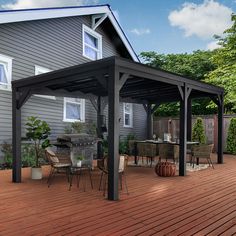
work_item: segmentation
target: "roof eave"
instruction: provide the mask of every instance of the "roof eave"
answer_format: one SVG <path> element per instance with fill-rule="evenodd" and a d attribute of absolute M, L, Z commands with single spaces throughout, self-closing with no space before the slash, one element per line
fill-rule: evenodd
<path fill-rule="evenodd" d="M 95 6 L 72 7 L 58 8 L 51 8 L 29 9 L 20 10 L 4 11 L 0 11 L 0 24 L 19 22 L 38 20 L 58 18 L 67 17 L 87 15 L 102 14 L 107 14 L 114 27 L 129 53 L 131 57 L 134 61 L 139 62 L 139 58 L 138 57 L 125 34 L 120 25 L 116 19 L 109 5 L 97 5 Z"/>

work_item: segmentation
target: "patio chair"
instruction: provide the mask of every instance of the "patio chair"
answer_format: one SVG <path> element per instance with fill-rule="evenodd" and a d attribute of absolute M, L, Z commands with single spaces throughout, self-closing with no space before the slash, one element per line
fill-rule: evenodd
<path fill-rule="evenodd" d="M 48 178 L 47 183 L 49 188 L 51 184 L 53 180 L 53 179 L 57 173 L 62 173 L 66 174 L 66 176 L 69 183 L 69 179 L 71 163 L 67 162 L 60 162 L 60 161 L 57 155 L 52 151 L 48 149 L 46 149 L 45 152 L 46 157 L 48 160 L 51 166 L 51 169 Z"/>
<path fill-rule="evenodd" d="M 119 177 L 120 188 L 122 191 L 123 187 L 123 180 L 126 190 L 127 194 L 129 194 L 128 192 L 128 188 L 126 178 L 125 171 L 127 164 L 127 157 L 123 156 L 120 156 L 119 161 L 119 167 L 118 171 Z M 101 167 L 102 172 L 101 175 L 100 179 L 99 190 L 101 190 L 101 188 L 103 177 L 105 177 L 103 189 L 103 192 L 104 196 L 105 196 L 107 184 L 108 171 L 107 164 L 108 159 L 107 158 L 103 160 L 105 161 L 104 162 L 103 167 Z"/>
<path fill-rule="evenodd" d="M 144 157 L 146 157 L 145 148 L 145 143 L 137 143 L 137 151 L 138 163 L 139 161 L 139 157 L 143 158 L 142 159 L 142 164 L 143 162 Z"/>
<path fill-rule="evenodd" d="M 211 159 L 211 155 L 213 148 L 214 144 L 209 144 L 211 145 L 196 145 L 192 146 L 191 152 L 191 156 L 193 168 L 194 168 L 194 163 L 200 159 L 206 159 L 210 167 L 211 165 L 214 170 L 214 166 Z"/>
<path fill-rule="evenodd" d="M 107 157 L 105 157 L 107 156 L 103 157 L 103 159 L 101 159 L 97 160 L 97 165 L 98 169 L 102 172 L 101 173 L 99 184 L 99 191 L 101 190 L 101 186 L 104 173 L 105 174 L 107 174 Z"/>
<path fill-rule="evenodd" d="M 155 144 L 150 143 L 146 143 L 144 146 L 146 159 L 147 159 L 147 165 L 149 161 L 150 163 L 150 167 L 152 167 L 152 163 L 154 159 L 157 155 L 157 145 Z"/>
<path fill-rule="evenodd" d="M 161 161 L 161 159 L 165 159 L 167 162 L 167 159 L 173 159 L 174 164 L 179 157 L 179 145 L 177 145 L 166 143 L 162 143 L 164 144 L 159 144 L 159 161 Z"/>

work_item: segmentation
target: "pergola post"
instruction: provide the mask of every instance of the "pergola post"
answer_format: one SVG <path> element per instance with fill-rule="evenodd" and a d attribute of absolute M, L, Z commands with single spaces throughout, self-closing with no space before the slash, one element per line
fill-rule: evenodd
<path fill-rule="evenodd" d="M 190 141 L 192 140 L 192 102 L 191 98 L 188 98 L 187 103 L 187 140 Z"/>
<path fill-rule="evenodd" d="M 153 127 L 153 121 L 152 110 L 152 106 L 151 104 L 147 104 L 147 139 L 152 139 Z"/>
<path fill-rule="evenodd" d="M 179 175 L 181 176 L 185 176 L 186 174 L 186 164 L 187 144 L 187 121 L 188 115 L 187 117 L 188 109 L 188 98 L 191 92 L 191 89 L 187 87 L 186 83 L 184 86 L 185 87 L 178 87 L 179 89 L 180 94 L 181 98 L 180 105 L 180 141 L 179 160 Z"/>
<path fill-rule="evenodd" d="M 111 75 L 108 80 L 108 157 L 109 155 L 108 164 L 108 200 L 118 200 L 119 198 L 118 185 L 118 170 L 119 142 L 119 120 L 120 116 L 119 111 L 119 73 L 116 71 L 115 66 L 114 68 L 111 72 Z"/>
<path fill-rule="evenodd" d="M 102 134 L 101 127 L 102 125 L 101 114 L 102 116 L 101 112 L 102 114 L 101 103 L 101 98 L 102 97 L 98 96 L 97 101 L 97 134 L 98 138 L 102 138 Z"/>
<path fill-rule="evenodd" d="M 223 95 L 219 95 L 221 96 L 218 96 L 218 127 L 218 154 L 217 163 L 219 164 L 223 164 L 223 132 L 224 128 L 223 119 L 224 110 Z"/>
<path fill-rule="evenodd" d="M 12 181 L 16 183 L 20 183 L 21 181 L 21 109 L 18 103 L 19 103 L 19 93 L 13 86 L 12 93 L 12 140 L 13 160 L 13 164 L 12 177 Z"/>

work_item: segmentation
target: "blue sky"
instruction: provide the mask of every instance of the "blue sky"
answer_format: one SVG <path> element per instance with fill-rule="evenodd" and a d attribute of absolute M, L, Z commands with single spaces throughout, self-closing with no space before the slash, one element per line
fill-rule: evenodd
<path fill-rule="evenodd" d="M 180 53 L 191 52 L 198 49 L 212 49 L 217 46 L 212 37 L 215 34 L 221 35 L 224 30 L 229 27 L 231 23 L 230 18 L 231 13 L 236 11 L 236 0 L 151 0 L 137 0 L 133 1 L 123 0 L 18 0 L 14 1 L 10 0 L 0 0 L 0 8 L 11 9 L 42 7 L 82 5 L 103 4 L 110 4 L 133 47 L 138 54 L 143 51 L 155 51 L 159 53 Z"/>

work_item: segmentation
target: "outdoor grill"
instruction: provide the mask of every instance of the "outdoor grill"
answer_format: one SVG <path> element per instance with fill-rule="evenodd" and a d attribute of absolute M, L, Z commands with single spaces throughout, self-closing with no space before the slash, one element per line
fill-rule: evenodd
<path fill-rule="evenodd" d="M 76 165 L 78 156 L 83 156 L 84 160 L 82 161 L 82 165 L 92 165 L 93 158 L 97 153 L 97 143 L 98 139 L 94 136 L 87 134 L 82 133 L 80 134 L 67 134 L 61 135 L 57 137 L 57 142 L 53 145 L 57 146 L 57 152 L 67 154 L 69 154 L 73 165 Z"/>

